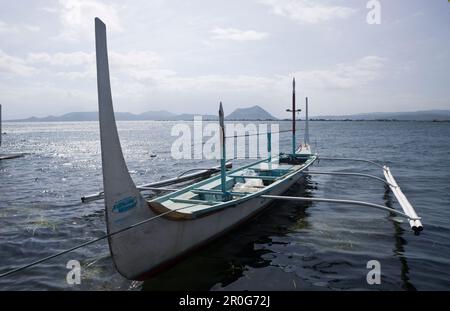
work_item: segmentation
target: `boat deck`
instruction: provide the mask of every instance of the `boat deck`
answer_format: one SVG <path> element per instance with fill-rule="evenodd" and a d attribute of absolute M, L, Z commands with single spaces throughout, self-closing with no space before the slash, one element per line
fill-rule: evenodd
<path fill-rule="evenodd" d="M 233 205 L 254 195 L 285 179 L 289 175 L 303 169 L 316 159 L 313 155 L 303 156 L 304 161 L 300 164 L 279 163 L 273 160 L 269 163 L 266 159 L 227 173 L 226 180 L 226 188 L 230 199 L 225 200 L 221 188 L 221 182 L 220 175 L 214 176 L 204 181 L 195 184 L 182 190 L 169 194 L 149 202 L 151 208 L 160 213 L 166 212 L 171 210 L 178 214 L 176 217 L 181 218 L 191 219 L 203 214 L 210 213 L 228 206 Z"/>

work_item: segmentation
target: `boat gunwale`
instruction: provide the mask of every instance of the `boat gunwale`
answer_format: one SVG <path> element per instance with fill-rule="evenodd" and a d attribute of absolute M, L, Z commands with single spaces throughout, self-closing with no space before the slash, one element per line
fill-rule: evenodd
<path fill-rule="evenodd" d="M 271 190 L 275 187 L 285 182 L 295 175 L 302 172 L 314 163 L 318 159 L 317 154 L 310 154 L 304 164 L 304 165 L 297 170 L 293 170 L 281 178 L 266 186 L 259 191 L 228 201 L 213 205 L 195 212 L 185 213 L 179 210 L 173 210 L 172 214 L 177 214 L 177 217 L 173 217 L 169 214 L 163 217 L 172 220 L 192 220 L 207 216 L 213 213 L 218 212 L 226 208 L 235 206 L 249 200 L 260 196 Z M 151 204 L 155 202 L 165 207 L 169 212 L 171 209 L 161 203 L 168 200 L 172 197 L 186 193 L 197 187 L 210 183 L 220 178 L 220 175 L 216 175 L 205 180 L 157 198 L 156 199 L 147 201 L 149 208 L 158 213 L 163 213 L 159 210 L 157 211 L 151 207 Z M 250 167 L 254 165 L 262 163 L 268 159 L 264 159 L 244 166 L 228 172 L 231 174 Z M 186 206 L 186 209 L 191 207 L 193 206 Z M 235 176 L 230 178 L 236 178 Z"/>

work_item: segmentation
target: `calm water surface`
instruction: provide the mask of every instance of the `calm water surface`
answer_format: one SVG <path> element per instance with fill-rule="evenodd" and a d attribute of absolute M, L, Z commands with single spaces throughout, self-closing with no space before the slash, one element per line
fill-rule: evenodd
<path fill-rule="evenodd" d="M 105 290 L 164 290 L 168 289 L 211 290 L 450 290 L 450 123 L 416 122 L 311 122 L 311 140 L 316 151 L 323 156 L 342 156 L 375 159 L 388 164 L 401 187 L 423 220 L 425 230 L 419 235 L 414 235 L 405 221 L 386 212 L 360 207 L 319 203 L 275 203 L 263 213 L 180 263 L 171 269 L 143 282 L 127 281 L 115 271 L 109 253 L 107 242 L 103 241 L 0 280 L 0 290 L 56 290 L 60 289 Z M 26 157 L 0 162 L 0 273 L 100 236 L 106 233 L 103 201 L 81 204 L 80 197 L 101 190 L 102 186 L 100 146 L 97 121 L 74 123 L 4 123 L 4 137 L 0 152 L 28 152 Z M 216 165 L 216 161 L 183 160 L 175 162 L 170 155 L 170 147 L 175 138 L 169 135 L 173 122 L 119 122 L 118 126 L 128 167 L 136 184 L 173 177 L 188 169 Z M 363 200 L 401 209 L 394 197 L 378 181 L 340 176 L 313 175 L 292 189 L 289 194 L 295 195 Z M 313 169 L 339 172 L 356 171 L 382 176 L 381 170 L 365 164 L 322 161 Z M 66 285 L 66 263 L 72 259 L 80 260 L 82 267 L 82 284 L 77 286 Z M 366 283 L 367 262 L 374 259 L 381 263 L 382 284 L 370 286 Z M 281 136 L 281 150 L 288 150 L 291 138 L 285 134 Z M 281 123 L 281 129 L 288 129 L 289 123 Z"/>

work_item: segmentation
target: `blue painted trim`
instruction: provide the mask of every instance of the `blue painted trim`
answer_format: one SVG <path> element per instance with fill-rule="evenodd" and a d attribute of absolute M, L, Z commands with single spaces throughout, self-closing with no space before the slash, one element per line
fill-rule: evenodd
<path fill-rule="evenodd" d="M 294 170 L 290 173 L 283 176 L 278 180 L 269 185 L 257 192 L 252 193 L 244 197 L 239 198 L 221 203 L 210 207 L 193 214 L 193 216 L 204 214 L 219 210 L 233 205 L 237 205 L 247 200 L 257 197 L 266 193 L 274 188 L 283 184 L 312 165 L 317 159 L 317 155 L 310 155 L 304 166 L 297 170 Z M 158 202 L 163 204 L 164 201 L 169 200 L 180 195 L 190 191 L 191 190 L 205 185 L 211 183 L 222 177 L 219 174 L 218 176 L 214 176 L 205 180 L 186 187 L 158 198 L 152 201 Z M 240 168 L 230 171 L 229 175 L 233 174 L 257 164 L 267 161 L 267 159 L 263 159 L 244 166 Z"/>

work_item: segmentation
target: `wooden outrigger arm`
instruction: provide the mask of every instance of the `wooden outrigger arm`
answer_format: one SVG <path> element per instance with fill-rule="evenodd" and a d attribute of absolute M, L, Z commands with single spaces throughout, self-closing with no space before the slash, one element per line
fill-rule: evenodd
<path fill-rule="evenodd" d="M 404 194 L 394 178 L 390 170 L 386 165 L 382 165 L 373 161 L 364 159 L 356 158 L 344 158 L 322 157 L 318 159 L 329 160 L 357 161 L 368 163 L 374 165 L 383 169 L 385 180 L 372 175 L 359 173 L 335 172 L 309 172 L 312 174 L 323 174 L 346 175 L 356 175 L 361 176 L 368 177 L 380 180 L 386 183 L 396 198 L 398 202 L 402 208 L 404 213 L 401 214 L 406 215 L 409 220 L 410 227 L 415 231 L 422 231 L 423 227 L 421 219 L 417 214 L 413 207 Z M 395 213 L 400 214 L 397 211 Z"/>
<path fill-rule="evenodd" d="M 348 172 L 326 172 L 312 171 L 308 171 L 308 174 L 311 175 L 336 175 L 351 176 L 355 176 L 366 177 L 381 181 L 382 182 L 390 186 L 393 185 L 387 181 L 383 179 L 373 175 L 360 173 Z"/>
<path fill-rule="evenodd" d="M 375 208 L 388 211 L 404 217 L 413 221 L 420 221 L 420 217 L 412 217 L 407 214 L 385 206 L 377 204 L 360 201 L 351 200 L 337 199 L 321 198 L 303 197 L 283 196 L 265 195 L 261 195 L 262 198 L 266 198 L 276 200 L 296 201 L 307 202 L 317 202 L 338 203 L 354 205 L 366 206 Z"/>
<path fill-rule="evenodd" d="M 334 160 L 351 161 L 356 161 L 369 163 L 379 167 L 383 169 L 384 169 L 384 166 L 380 164 L 370 160 L 357 158 L 342 158 L 326 157 L 318 156 L 318 159 L 321 160 Z"/>

